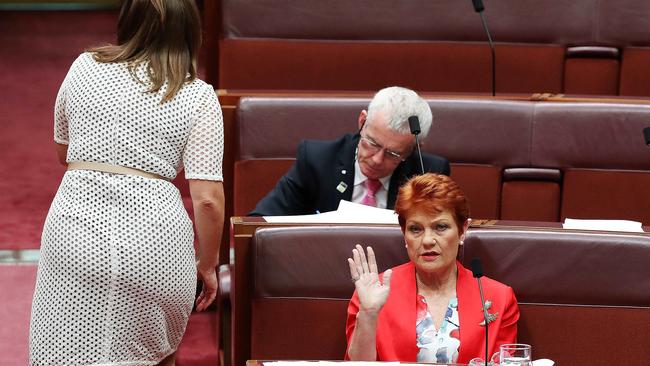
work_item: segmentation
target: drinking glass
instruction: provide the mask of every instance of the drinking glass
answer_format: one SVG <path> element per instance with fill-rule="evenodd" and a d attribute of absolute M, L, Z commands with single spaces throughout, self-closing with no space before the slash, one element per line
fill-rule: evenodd
<path fill-rule="evenodd" d="M 500 353 L 501 352 L 497 351 L 492 356 L 488 362 L 488 366 L 500 366 Z M 469 361 L 468 366 L 484 366 L 485 362 L 482 358 L 478 357 L 474 358 Z"/>
<path fill-rule="evenodd" d="M 527 344 L 504 344 L 500 346 L 500 366 L 532 366 L 531 357 L 531 346 Z"/>
<path fill-rule="evenodd" d="M 481 358 L 477 358 L 479 357 L 475 358 L 474 358 L 469 361 L 468 366 L 484 366 L 485 364 L 484 360 Z M 492 364 L 488 364 L 489 366 Z"/>

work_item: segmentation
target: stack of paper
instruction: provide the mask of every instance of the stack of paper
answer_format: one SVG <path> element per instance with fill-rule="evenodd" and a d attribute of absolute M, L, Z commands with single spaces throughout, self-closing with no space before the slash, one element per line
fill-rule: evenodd
<path fill-rule="evenodd" d="M 332 361 L 275 361 L 273 362 L 264 362 L 264 366 L 343 366 L 341 365 L 350 366 L 396 366 L 402 364 L 414 364 L 412 363 L 388 362 L 372 362 L 350 361 L 344 363 Z M 547 359 L 540 359 L 532 361 L 532 366 L 554 366 L 554 361 Z M 487 364 L 492 365 L 492 362 Z"/>
<path fill-rule="evenodd" d="M 275 216 L 265 216 L 264 218 L 267 222 L 274 223 L 305 223 L 348 224 L 352 223 L 365 224 L 398 224 L 397 214 L 392 210 L 378 208 L 350 202 L 341 199 L 338 210 L 319 214 L 307 215 Z"/>
<path fill-rule="evenodd" d="M 401 364 L 398 362 L 371 362 L 353 361 L 349 361 L 344 363 L 333 361 L 276 361 L 272 362 L 264 362 L 264 366 L 340 366 L 344 365 L 347 366 L 396 366 Z"/>
<path fill-rule="evenodd" d="M 592 220 L 574 219 L 566 218 L 563 224 L 563 228 L 568 229 L 593 230 L 613 231 L 634 232 L 644 232 L 642 228 L 642 223 L 640 222 L 625 220 Z"/>

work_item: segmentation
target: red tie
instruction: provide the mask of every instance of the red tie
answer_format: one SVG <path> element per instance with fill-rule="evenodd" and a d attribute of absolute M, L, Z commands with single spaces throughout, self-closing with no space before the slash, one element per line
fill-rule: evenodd
<path fill-rule="evenodd" d="M 361 203 L 365 205 L 376 207 L 377 205 L 375 194 L 379 189 L 382 185 L 380 181 L 376 179 L 367 179 L 364 183 L 367 190 L 367 192 L 363 199 Z"/>

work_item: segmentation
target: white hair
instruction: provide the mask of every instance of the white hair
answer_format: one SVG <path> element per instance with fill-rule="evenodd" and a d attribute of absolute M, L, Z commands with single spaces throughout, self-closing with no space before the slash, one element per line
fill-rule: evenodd
<path fill-rule="evenodd" d="M 419 119 L 421 131 L 420 137 L 425 138 L 428 134 L 432 124 L 432 112 L 427 102 L 423 99 L 414 91 L 403 87 L 394 86 L 382 89 L 375 94 L 368 107 L 367 123 L 371 123 L 376 114 L 380 114 L 386 118 L 389 128 L 403 134 L 411 134 L 408 118 L 415 115 Z"/>

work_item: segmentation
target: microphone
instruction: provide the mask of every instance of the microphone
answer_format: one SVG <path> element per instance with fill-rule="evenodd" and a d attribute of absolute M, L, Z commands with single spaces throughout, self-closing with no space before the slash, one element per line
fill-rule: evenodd
<path fill-rule="evenodd" d="M 484 9 L 484 4 L 483 6 L 482 0 L 472 0 L 473 5 L 476 12 L 479 13 L 483 11 Z"/>
<path fill-rule="evenodd" d="M 488 366 L 488 317 L 487 310 L 485 305 L 485 301 L 482 288 L 481 278 L 483 275 L 483 271 L 482 264 L 479 258 L 474 258 L 471 262 L 471 268 L 473 275 L 473 277 L 477 279 L 480 295 L 481 303 L 483 311 L 485 330 L 485 366 Z"/>
<path fill-rule="evenodd" d="M 479 15 L 481 19 L 484 30 L 487 36 L 491 52 L 492 70 L 492 96 L 496 96 L 496 63 L 495 50 L 493 42 L 483 12 L 485 9 L 482 0 L 472 0 L 473 5 L 474 9 Z"/>
<path fill-rule="evenodd" d="M 647 146 L 650 146 L 650 127 L 645 127 L 643 130 L 643 132 L 645 140 Z"/>
<path fill-rule="evenodd" d="M 420 134 L 421 130 L 420 126 L 419 119 L 416 115 L 413 115 L 408 118 L 409 125 L 411 133 L 415 136 L 416 143 L 418 155 L 419 157 L 421 170 L 421 174 L 424 174 L 424 169 L 423 162 L 418 136 Z"/>

